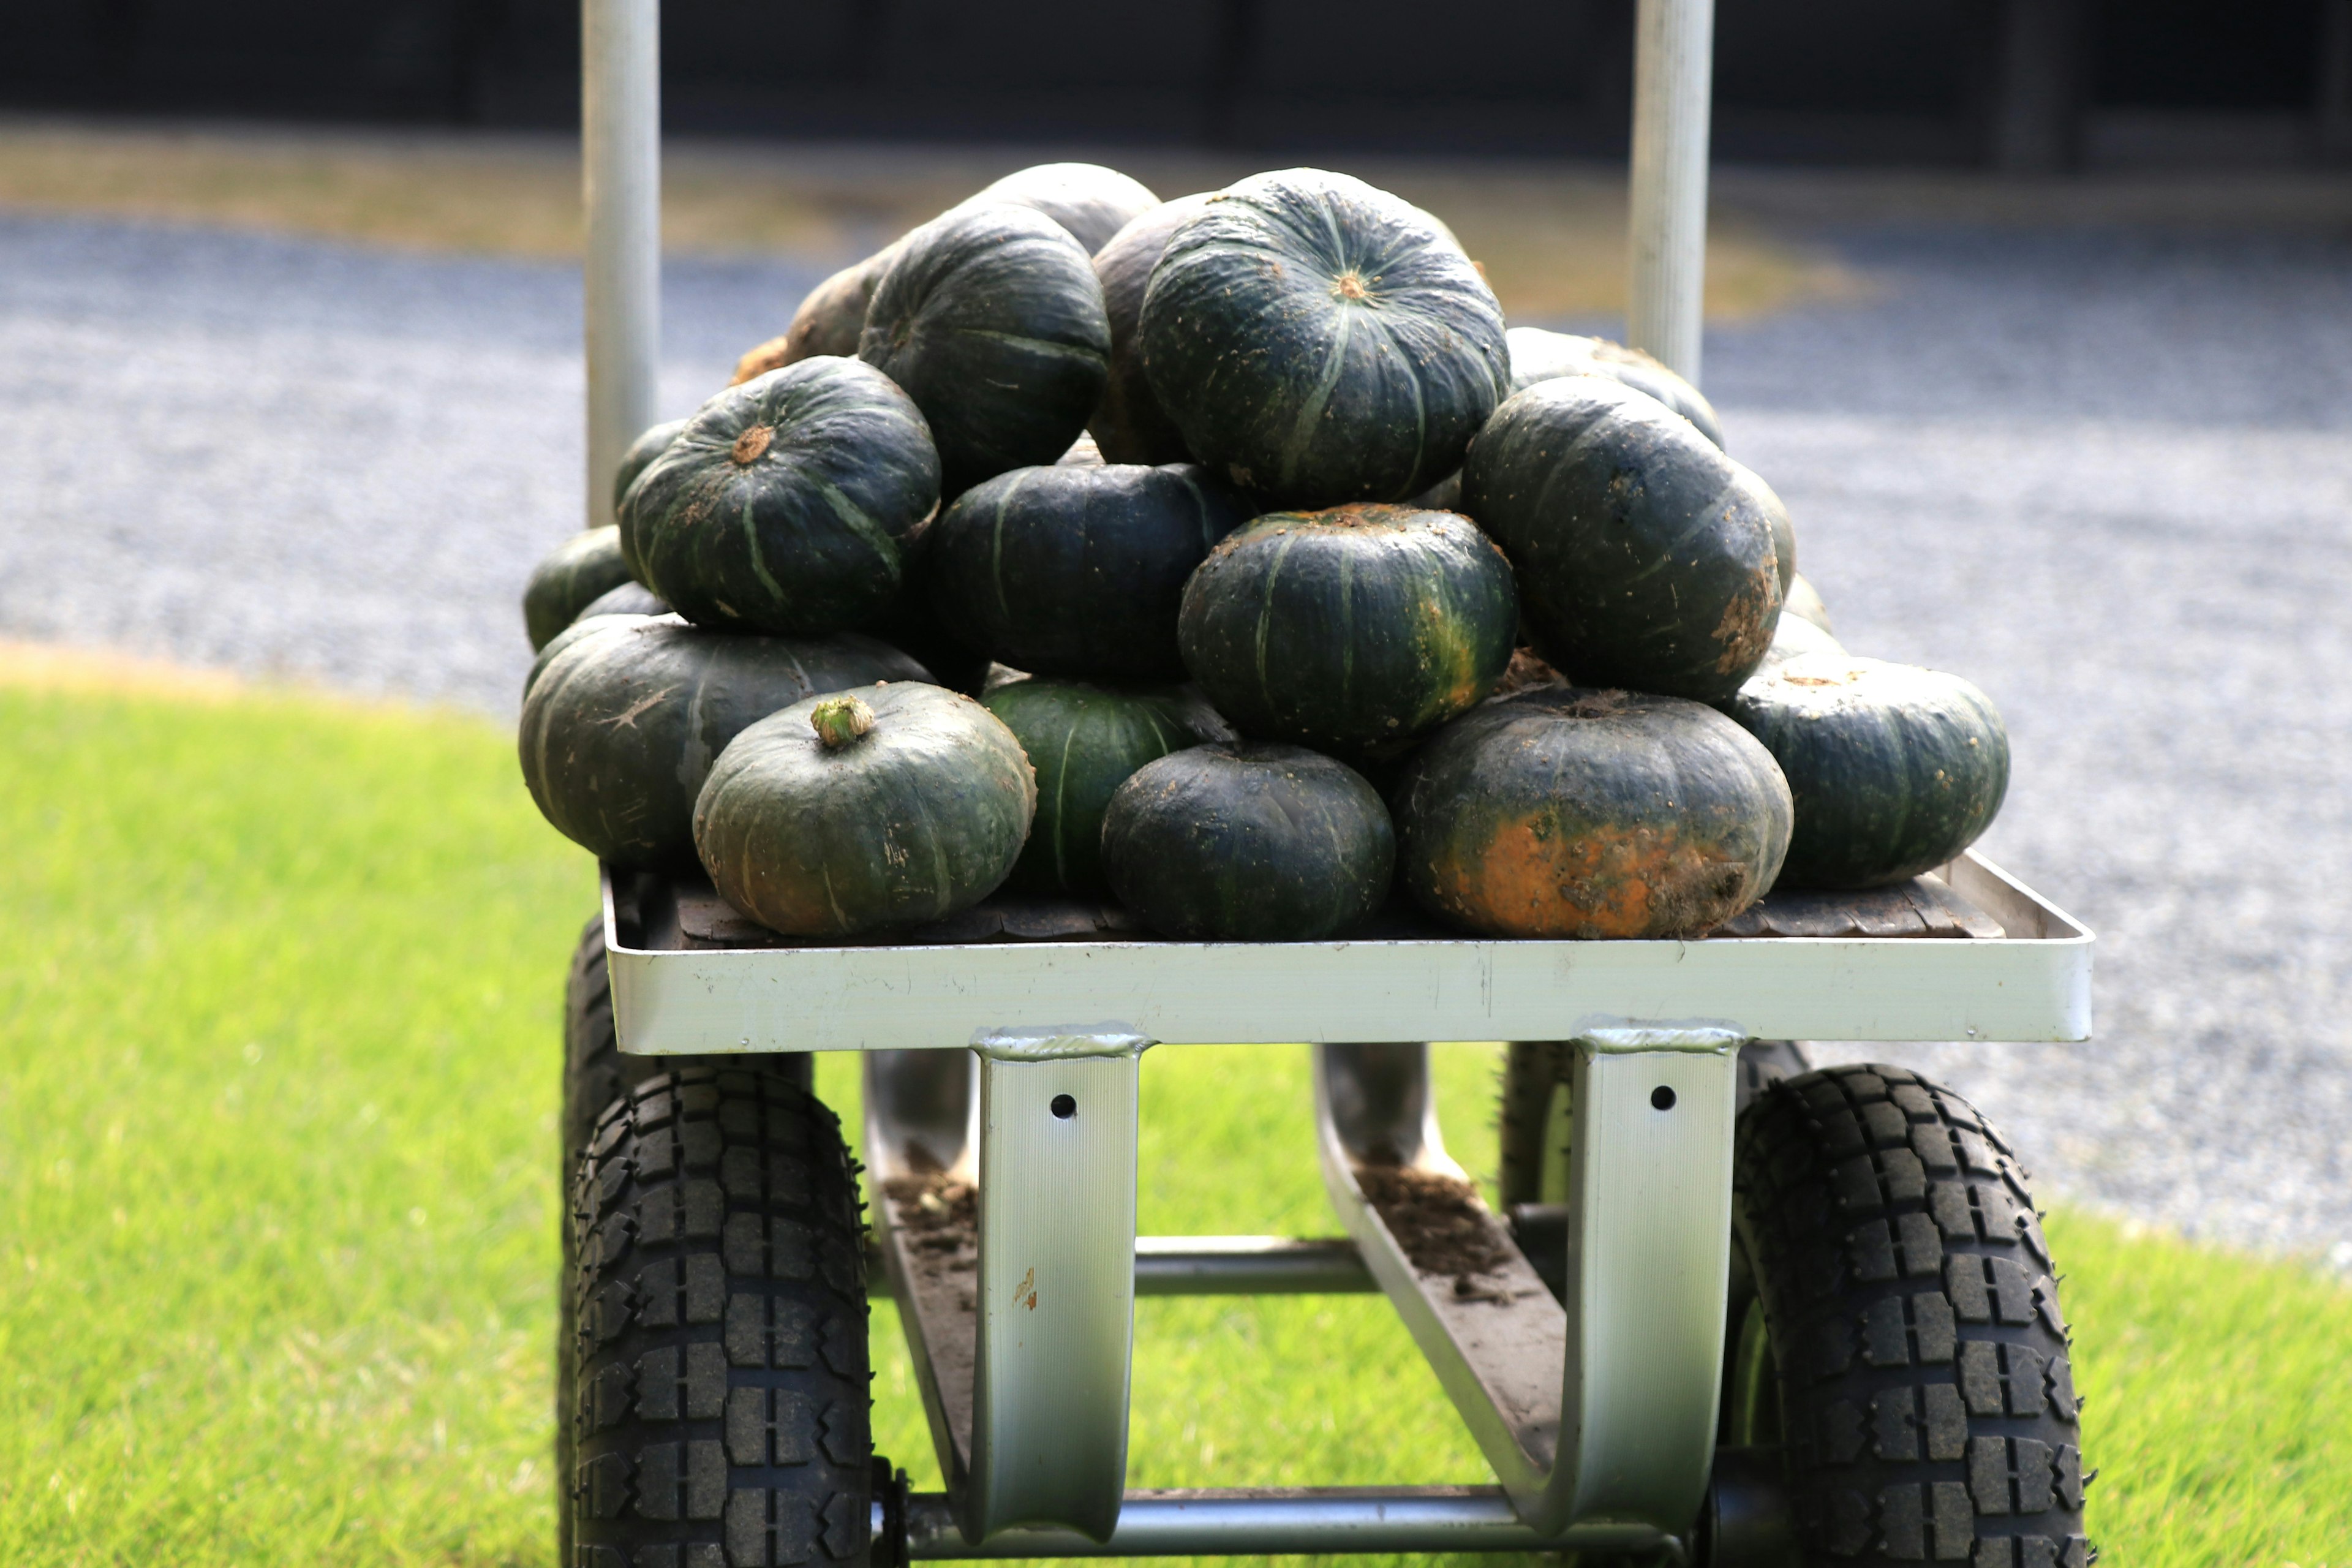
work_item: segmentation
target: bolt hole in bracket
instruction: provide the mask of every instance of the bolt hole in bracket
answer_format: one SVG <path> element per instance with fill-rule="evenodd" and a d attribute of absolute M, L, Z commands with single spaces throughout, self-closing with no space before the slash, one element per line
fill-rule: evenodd
<path fill-rule="evenodd" d="M 1326 1044 L 1316 1048 L 1318 1137 L 1327 1187 L 1342 1221 L 1479 1443 L 1521 1521 L 1546 1536 L 1582 1523 L 1643 1524 L 1679 1536 L 1700 1512 L 1713 1457 L 1727 1275 L 1732 1131 L 1741 1029 L 1710 1021 L 1659 1026 L 1593 1020 L 1575 1030 L 1566 1300 L 1557 1300 L 1442 1145 L 1424 1045 Z M 1453 1234 L 1461 1236 L 1465 1210 L 1487 1234 L 1484 1252 L 1430 1248 L 1424 1230 L 1432 1194 L 1454 1206 Z"/>

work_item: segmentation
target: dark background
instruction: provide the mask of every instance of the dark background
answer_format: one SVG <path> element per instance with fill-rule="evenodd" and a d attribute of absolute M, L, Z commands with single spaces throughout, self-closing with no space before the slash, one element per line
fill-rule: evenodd
<path fill-rule="evenodd" d="M 672 131 L 730 134 L 1610 153 L 1622 151 L 1628 110 L 1633 0 L 669 0 L 664 16 L 666 111 Z M 2306 163 L 2352 152 L 2352 0 L 1718 0 L 1716 153 L 1731 159 L 2057 168 L 2111 163 Z M 0 0 L 0 109 L 548 128 L 576 124 L 578 9 L 566 0 Z"/>

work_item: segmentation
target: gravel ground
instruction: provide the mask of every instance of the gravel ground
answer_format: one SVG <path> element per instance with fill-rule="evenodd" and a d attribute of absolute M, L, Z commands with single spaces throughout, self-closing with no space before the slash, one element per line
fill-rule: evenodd
<path fill-rule="evenodd" d="M 2019 761 L 2008 808 L 1984 847 L 2098 930 L 2098 1040 L 2084 1047 L 1870 1047 L 1853 1053 L 1911 1061 L 1975 1097 L 2026 1149 L 2049 1189 L 2217 1240 L 2352 1258 L 2352 805 L 2345 591 L 2352 566 L 2352 241 L 2311 237 L 1885 227 L 1814 235 L 1878 285 L 1871 298 L 1712 334 L 1707 375 L 1736 450 L 1782 490 L 1799 521 L 1803 559 L 1854 650 L 1960 670 L 1991 691 L 2010 719 Z M 570 269 L 105 222 L 0 217 L 0 635 L 89 644 L 510 713 L 526 660 L 514 595 L 532 560 L 578 523 L 578 279 Z M 677 261 L 669 268 L 665 405 L 680 413 L 720 382 L 736 352 L 777 329 L 821 267 Z"/>

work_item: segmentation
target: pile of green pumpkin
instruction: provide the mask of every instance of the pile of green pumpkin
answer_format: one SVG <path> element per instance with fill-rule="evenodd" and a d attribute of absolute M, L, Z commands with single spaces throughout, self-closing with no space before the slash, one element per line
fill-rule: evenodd
<path fill-rule="evenodd" d="M 744 916 L 793 939 L 911 931 L 1004 890 L 1120 902 L 1144 926 L 1178 939 L 1307 941 L 1348 933 L 1400 897 L 1454 929 L 1504 937 L 1642 938 L 1703 934 L 1775 886 L 1856 889 L 1904 880 L 1956 855 L 1989 826 L 2007 787 L 2008 741 L 1990 700 L 1957 677 L 1847 655 L 1795 564 L 1794 532 L 1774 491 L 1725 452 L 1716 415 L 1695 388 L 1647 356 L 1597 340 L 1507 325 L 1485 278 L 1442 221 L 1353 177 L 1298 168 L 1167 203 L 1114 170 L 1057 163 L 1014 174 L 825 282 L 694 416 L 646 432 L 620 471 L 616 524 L 567 542 L 532 576 L 524 608 L 538 658 L 526 689 L 520 749 L 528 787 L 553 826 L 615 867 L 707 874 Z"/>

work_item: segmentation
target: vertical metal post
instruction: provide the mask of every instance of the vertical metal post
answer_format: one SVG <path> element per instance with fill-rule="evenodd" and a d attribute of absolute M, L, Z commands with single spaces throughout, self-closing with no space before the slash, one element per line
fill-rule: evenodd
<path fill-rule="evenodd" d="M 960 1523 L 973 1543 L 1011 1526 L 1065 1525 L 1098 1542 L 1108 1541 L 1118 1522 L 1125 1489 L 1133 1321 L 1139 1056 L 1150 1041 L 1115 1024 L 1066 1030 L 1003 1031 L 974 1039 L 981 1064 L 978 1318 L 974 1358 L 971 1471 Z"/>
<path fill-rule="evenodd" d="M 659 0 L 583 0 L 583 134 L 585 232 L 584 284 L 587 398 L 586 527 L 613 521 L 612 482 L 625 447 L 656 419 L 659 332 Z"/>
<path fill-rule="evenodd" d="M 1702 305 L 1705 266 L 1714 0 L 1638 0 L 1630 201 L 1628 340 L 1696 385 L 1700 379 Z"/>

